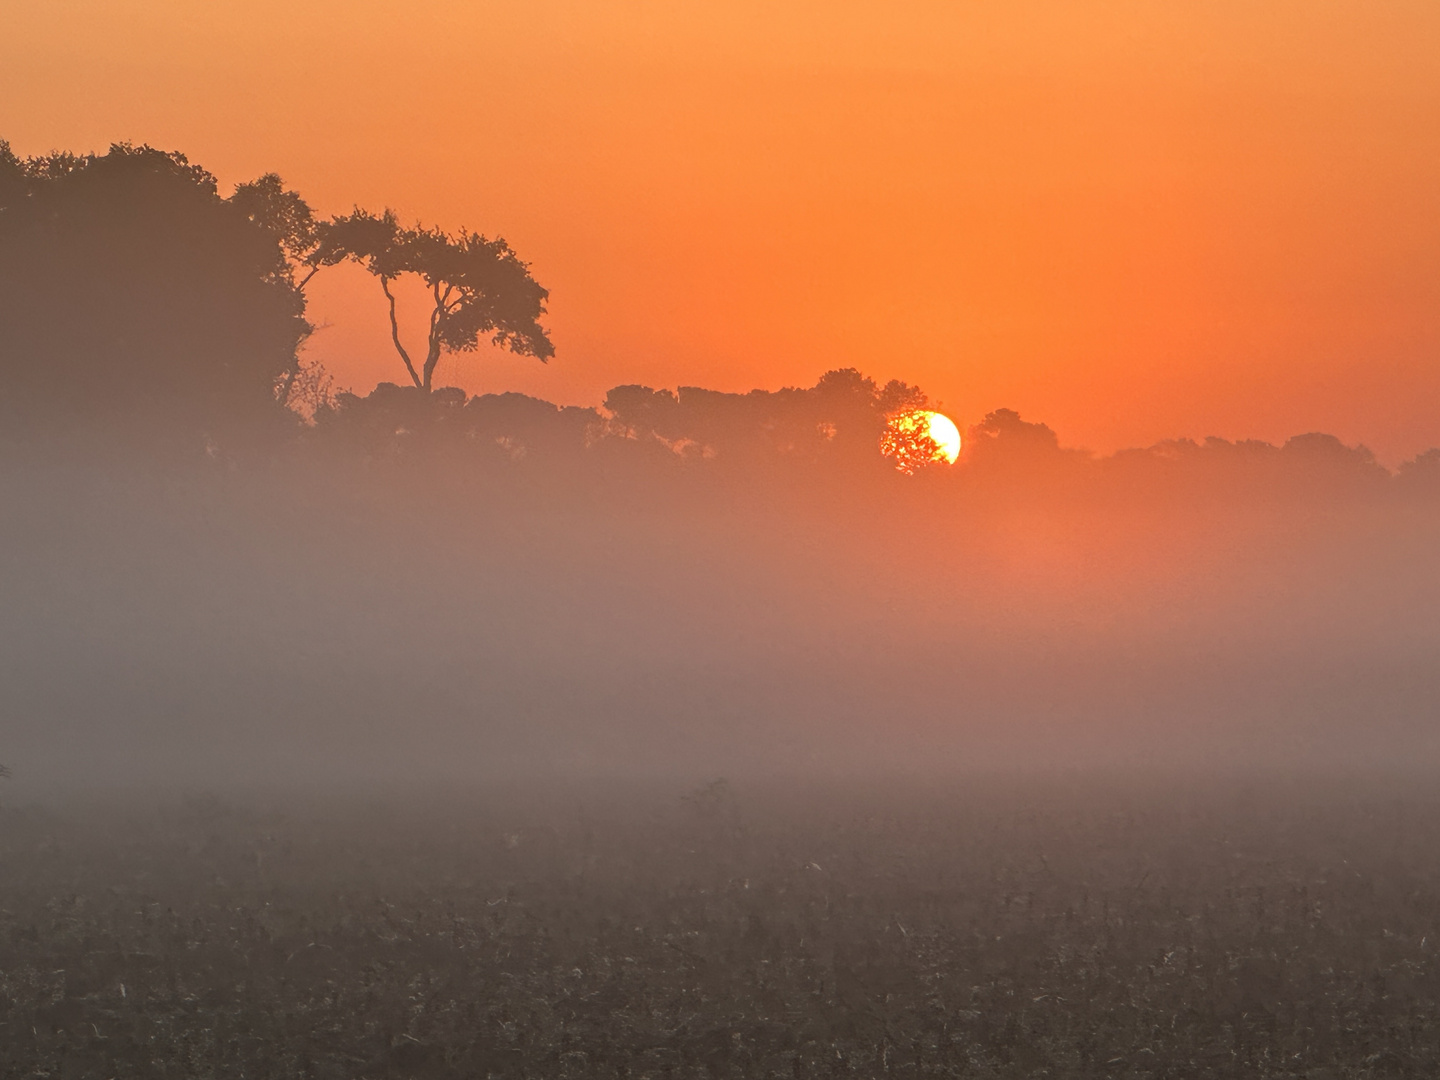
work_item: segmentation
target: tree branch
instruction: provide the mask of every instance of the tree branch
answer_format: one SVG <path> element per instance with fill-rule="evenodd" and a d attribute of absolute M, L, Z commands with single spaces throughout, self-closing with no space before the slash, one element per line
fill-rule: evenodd
<path fill-rule="evenodd" d="M 398 329 L 398 321 L 396 311 L 396 301 L 389 287 L 389 278 L 380 275 L 380 280 L 384 294 L 389 302 L 389 316 L 393 343 L 399 354 L 414 384 L 418 388 L 429 389 L 418 376 L 408 353 L 401 342 Z"/>
<path fill-rule="evenodd" d="M 283 404 L 287 403 L 299 373 L 298 364 L 283 375 L 277 393 L 277 399 Z"/>

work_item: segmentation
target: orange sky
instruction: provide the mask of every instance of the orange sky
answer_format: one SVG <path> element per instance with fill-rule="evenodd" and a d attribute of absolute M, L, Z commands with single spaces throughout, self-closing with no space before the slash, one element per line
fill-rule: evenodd
<path fill-rule="evenodd" d="M 442 375 L 473 390 L 516 389 L 564 402 L 596 403 L 608 386 L 628 382 L 737 389 L 811 383 L 827 368 L 846 366 L 920 383 L 963 425 L 1002 405 L 1053 425 L 1066 443 L 1104 450 L 1182 435 L 1269 438 L 1318 429 L 1370 445 L 1390 464 L 1440 441 L 1440 11 L 1434 0 L 1288 0 L 969 2 L 557 0 L 384 4 L 367 0 L 255 0 L 221 5 L 197 0 L 0 0 L 6 59 L 0 67 L 0 132 L 20 153 L 99 148 L 118 138 L 183 150 L 229 184 L 274 169 L 324 212 L 391 205 L 410 218 L 506 235 L 549 289 L 557 357 L 550 365 L 490 355 L 443 362 Z M 403 374 L 389 349 L 378 289 L 358 272 L 335 271 L 313 285 L 314 352 L 356 390 Z"/>

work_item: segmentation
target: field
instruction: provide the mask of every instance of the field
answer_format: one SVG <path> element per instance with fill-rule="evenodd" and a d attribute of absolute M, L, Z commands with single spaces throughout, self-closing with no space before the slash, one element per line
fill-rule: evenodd
<path fill-rule="evenodd" d="M 1440 1059 L 1440 803 L 1419 783 L 1253 779 L 1210 784 L 1057 779 L 1007 782 L 993 778 L 949 785 L 682 785 L 410 796 L 376 792 L 322 798 L 193 796 L 0 810 L 0 1075 L 9 1078 L 752 1077 L 1396 1077 L 1436 1076 Z"/>

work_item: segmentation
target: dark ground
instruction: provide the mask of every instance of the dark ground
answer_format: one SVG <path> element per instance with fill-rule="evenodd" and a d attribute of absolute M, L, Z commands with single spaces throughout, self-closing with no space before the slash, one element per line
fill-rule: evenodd
<path fill-rule="evenodd" d="M 0 1077 L 835 1077 L 1420 1077 L 1440 1074 L 1440 802 L 1421 784 L 1253 780 L 1211 785 L 1064 781 L 788 790 L 718 784 L 692 792 L 571 790 L 564 795 L 368 796 L 330 802 L 189 796 L 102 806 L 0 810 Z"/>

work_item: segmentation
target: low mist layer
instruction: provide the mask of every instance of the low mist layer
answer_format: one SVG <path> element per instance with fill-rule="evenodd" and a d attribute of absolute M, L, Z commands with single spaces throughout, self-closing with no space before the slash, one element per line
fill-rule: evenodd
<path fill-rule="evenodd" d="M 906 417 L 931 406 L 922 388 L 836 369 L 811 386 L 739 394 L 617 386 L 598 409 L 564 408 L 517 394 L 472 396 L 433 384 L 439 357 L 493 344 L 542 362 L 555 352 L 540 321 L 548 294 L 503 240 L 405 224 L 390 210 L 322 221 L 272 174 L 221 195 L 214 177 L 180 155 L 143 147 L 21 160 L 0 143 L 0 547 L 0 751 L 19 791 L 101 784 L 471 778 L 493 775 L 839 773 L 1124 764 L 1174 768 L 1434 764 L 1440 452 L 1424 453 L 1391 474 L 1364 450 L 1312 432 L 1283 444 L 1177 441 L 1100 458 L 1066 448 L 1048 426 L 999 408 L 967 432 L 957 464 L 939 463 Z M 421 349 L 392 342 L 411 386 L 384 384 L 366 398 L 338 391 L 324 370 L 302 364 L 307 280 L 341 261 L 362 264 L 394 311 L 393 280 L 424 280 L 436 304 Z"/>
<path fill-rule="evenodd" d="M 465 778 L 502 772 L 721 775 L 740 771 L 941 769 L 1064 764 L 1432 763 L 1434 751 L 1440 475 L 1427 457 L 1394 476 L 1326 436 L 1268 445 L 1170 444 L 1098 460 L 1061 450 L 1045 428 L 999 413 L 970 437 L 967 460 L 903 475 L 873 447 L 847 455 L 842 434 L 816 436 L 817 453 L 729 453 L 724 445 L 662 438 L 612 416 L 601 425 L 529 399 L 452 401 L 373 437 L 326 421 L 260 460 L 202 456 L 190 462 L 13 459 L 4 472 L 6 574 L 0 615 L 7 759 L 25 786 L 157 779 Z"/>

